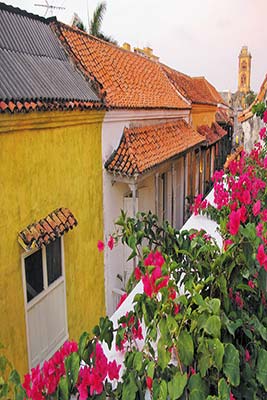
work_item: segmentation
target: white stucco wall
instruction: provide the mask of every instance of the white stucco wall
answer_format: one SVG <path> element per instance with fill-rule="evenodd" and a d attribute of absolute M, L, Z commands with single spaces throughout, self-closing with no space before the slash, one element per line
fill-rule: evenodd
<path fill-rule="evenodd" d="M 127 110 L 116 110 L 107 112 L 103 123 L 102 134 L 102 150 L 103 172 L 103 197 L 104 219 L 104 238 L 106 243 L 109 237 L 114 230 L 114 223 L 124 206 L 124 197 L 130 193 L 130 188 L 127 183 L 118 182 L 114 180 L 111 174 L 107 173 L 104 167 L 104 163 L 118 146 L 125 127 L 140 126 L 162 123 L 173 119 L 182 118 L 189 122 L 189 110 L 160 110 L 156 111 L 136 110 L 131 111 Z M 110 251 L 107 247 L 104 254 L 105 276 L 106 304 L 107 315 L 111 315 L 114 311 L 114 306 L 117 300 L 117 296 L 112 293 L 114 288 L 120 289 L 122 285 L 120 281 L 117 277 L 117 273 L 123 275 L 124 262 L 126 257 L 125 251 L 119 246 Z M 139 184 L 138 211 L 150 211 L 155 212 L 155 199 L 154 176 L 152 173 Z"/>
<path fill-rule="evenodd" d="M 259 141 L 259 132 L 260 130 L 264 125 L 261 119 L 258 117 L 254 115 L 253 117 L 247 120 L 242 123 L 242 127 L 244 135 L 244 148 L 246 152 L 250 152 L 253 148 L 255 143 Z"/>

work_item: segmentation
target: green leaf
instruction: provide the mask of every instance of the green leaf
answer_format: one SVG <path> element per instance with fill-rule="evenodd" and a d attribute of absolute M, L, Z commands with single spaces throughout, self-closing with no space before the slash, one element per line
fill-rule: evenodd
<path fill-rule="evenodd" d="M 83 358 L 84 350 L 85 352 L 86 345 L 89 339 L 89 334 L 86 332 L 82 332 L 84 333 L 80 336 L 78 348 L 79 348 L 79 354 L 81 358 Z M 99 331 L 99 335 L 95 335 L 98 336 L 100 335 L 100 332 Z"/>
<path fill-rule="evenodd" d="M 241 319 L 237 319 L 233 321 L 229 320 L 226 316 L 224 314 L 223 321 L 229 333 L 233 336 L 235 336 L 235 333 L 236 329 L 237 329 L 243 325 L 243 321 Z"/>
<path fill-rule="evenodd" d="M 214 298 L 209 301 L 209 305 L 214 315 L 219 315 L 220 313 L 220 309 L 221 303 L 219 299 L 218 298 Z"/>
<path fill-rule="evenodd" d="M 171 334 L 175 333 L 176 329 L 177 331 L 178 326 L 176 321 L 174 317 L 170 315 L 168 315 L 167 318 L 167 325 L 168 329 Z"/>
<path fill-rule="evenodd" d="M 193 341 L 191 335 L 186 331 L 184 330 L 180 333 L 177 344 L 178 346 L 178 352 L 180 359 L 183 364 L 187 366 L 191 365 L 192 361 L 193 361 L 194 349 Z"/>
<path fill-rule="evenodd" d="M 69 398 L 69 391 L 68 382 L 66 377 L 61 377 L 59 383 L 59 400 L 68 400 Z"/>
<path fill-rule="evenodd" d="M 26 394 L 25 391 L 21 385 L 20 384 L 15 387 L 15 400 L 24 400 L 26 398 Z"/>
<path fill-rule="evenodd" d="M 187 375 L 185 374 L 182 375 L 180 372 L 177 372 L 173 377 L 171 381 L 168 382 L 168 391 L 170 400 L 174 400 L 179 399 L 181 395 L 182 395 L 187 382 Z"/>
<path fill-rule="evenodd" d="M 20 378 L 19 374 L 16 370 L 12 370 L 9 377 L 9 381 L 16 385 L 20 384 Z"/>
<path fill-rule="evenodd" d="M 171 357 L 171 355 L 167 347 L 166 348 L 165 340 L 162 338 L 160 338 L 158 342 L 157 348 L 158 352 L 158 362 L 159 366 L 163 369 L 165 369 L 170 361 Z"/>
<path fill-rule="evenodd" d="M 211 315 L 207 320 L 204 326 L 204 331 L 215 338 L 220 338 L 221 334 L 221 321 L 219 317 L 215 315 Z"/>
<path fill-rule="evenodd" d="M 133 372 L 130 372 L 127 377 L 123 383 L 122 396 L 122 400 L 135 400 L 136 398 L 136 393 L 138 390 L 138 388 L 135 381 L 135 377 Z"/>
<path fill-rule="evenodd" d="M 6 399 L 7 396 L 9 391 L 9 387 L 7 383 L 4 383 L 0 388 L 0 398 L 2 398 Z"/>
<path fill-rule="evenodd" d="M 165 380 L 162 380 L 160 383 L 159 393 L 158 400 L 166 400 L 167 398 L 167 393 L 168 395 L 167 388 L 167 384 Z"/>
<path fill-rule="evenodd" d="M 258 382 L 262 384 L 264 387 L 265 391 L 267 391 L 267 351 L 263 349 L 259 349 L 258 358 L 257 360 L 256 375 Z"/>
<path fill-rule="evenodd" d="M 80 365 L 80 358 L 78 354 L 78 353 L 73 352 L 75 353 L 73 353 L 65 359 L 65 364 L 66 374 L 68 382 L 68 386 L 69 388 L 70 389 L 76 385 L 78 377 Z"/>
<path fill-rule="evenodd" d="M 150 361 L 148 364 L 147 369 L 147 376 L 153 378 L 154 374 L 155 367 L 155 363 L 154 361 Z"/>
<path fill-rule="evenodd" d="M 213 356 L 214 364 L 218 371 L 220 371 L 222 367 L 224 352 L 224 346 L 222 342 L 219 339 L 215 338 L 216 339 L 209 340 L 209 342 Z"/>
<path fill-rule="evenodd" d="M 229 400 L 230 396 L 230 388 L 227 384 L 225 380 L 225 379 L 221 378 L 219 382 L 218 387 L 219 400 Z"/>
<path fill-rule="evenodd" d="M 0 356 L 0 370 L 2 373 L 5 371 L 7 364 L 8 366 L 8 361 L 5 356 Z"/>
<path fill-rule="evenodd" d="M 192 374 L 189 380 L 189 392 L 190 392 L 189 396 L 189 400 L 205 400 L 208 393 L 207 387 L 205 382 L 204 379 L 201 378 L 200 374 L 194 374 L 193 376 Z"/>
<path fill-rule="evenodd" d="M 136 352 L 134 358 L 133 365 L 135 369 L 137 372 L 141 371 L 143 364 L 143 353 L 141 352 Z"/>
<path fill-rule="evenodd" d="M 234 386 L 239 386 L 240 382 L 240 368 L 239 366 L 240 362 L 239 357 L 239 353 L 238 351 L 233 344 L 229 343 L 225 345 L 225 349 L 223 363 L 223 371 L 226 376 L 229 380 L 230 384 Z"/>

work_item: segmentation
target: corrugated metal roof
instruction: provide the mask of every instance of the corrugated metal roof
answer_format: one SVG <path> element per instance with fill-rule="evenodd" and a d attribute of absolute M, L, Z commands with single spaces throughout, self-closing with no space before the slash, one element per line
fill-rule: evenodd
<path fill-rule="evenodd" d="M 13 7 L 0 3 L 0 99 L 5 101 L 49 99 L 72 100 L 100 102 L 99 98 L 93 90 L 90 84 L 69 60 L 58 39 L 49 26 L 50 19 L 45 20 L 44 18 L 34 15 Z"/>

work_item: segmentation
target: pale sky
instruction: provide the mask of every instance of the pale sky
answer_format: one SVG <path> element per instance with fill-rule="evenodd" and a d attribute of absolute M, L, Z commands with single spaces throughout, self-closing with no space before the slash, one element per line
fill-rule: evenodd
<path fill-rule="evenodd" d="M 257 92 L 267 72 L 267 53 L 266 49 L 267 35 L 267 25 L 266 21 L 267 9 L 267 0 L 154 0 L 106 0 L 107 9 L 103 22 L 103 32 L 113 37 L 120 45 L 124 42 L 128 42 L 134 47 L 148 46 L 153 48 L 155 54 L 160 57 L 160 61 L 180 71 L 193 76 L 204 76 L 219 90 L 230 89 L 234 92 L 237 88 L 238 55 L 243 44 L 247 45 L 252 56 L 251 88 Z M 78 14 L 85 23 L 87 23 L 87 8 L 91 17 L 99 0 L 6 0 L 6 3 L 43 16 L 46 9 L 34 6 L 35 3 L 43 4 L 47 1 L 52 5 L 63 6 L 67 9 L 54 12 L 58 19 L 69 24 L 74 11 Z"/>

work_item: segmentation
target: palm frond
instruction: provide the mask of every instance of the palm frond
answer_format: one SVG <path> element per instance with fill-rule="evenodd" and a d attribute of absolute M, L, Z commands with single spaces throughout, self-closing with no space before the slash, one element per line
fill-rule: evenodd
<path fill-rule="evenodd" d="M 99 3 L 94 12 L 93 17 L 90 22 L 89 32 L 91 35 L 98 36 L 101 31 L 101 27 L 105 11 L 106 11 L 106 3 L 107 2 L 103 1 Z"/>

